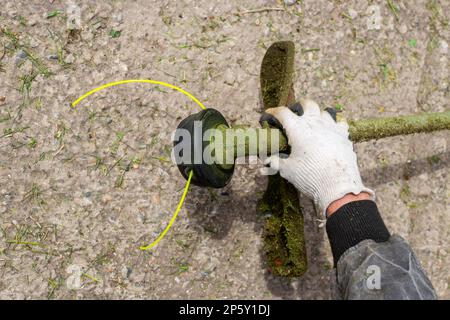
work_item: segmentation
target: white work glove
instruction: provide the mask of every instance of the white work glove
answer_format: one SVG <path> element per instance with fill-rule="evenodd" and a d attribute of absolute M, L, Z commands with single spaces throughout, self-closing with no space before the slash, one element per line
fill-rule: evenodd
<path fill-rule="evenodd" d="M 316 206 L 325 218 L 327 208 L 332 202 L 341 198 L 350 193 L 357 194 L 364 192 L 369 193 L 374 201 L 375 196 L 374 192 L 363 185 L 357 163 L 357 158 L 351 142 L 348 138 L 348 124 L 344 122 L 335 122 L 327 111 L 320 112 L 319 106 L 313 100 L 302 100 L 301 104 L 304 114 L 299 116 L 286 107 L 279 107 L 266 110 L 265 111 L 277 119 L 285 130 L 291 149 L 290 155 L 286 158 L 283 154 L 270 156 L 265 162 L 273 169 L 280 172 L 280 175 L 291 183 L 301 192 L 313 200 Z"/>

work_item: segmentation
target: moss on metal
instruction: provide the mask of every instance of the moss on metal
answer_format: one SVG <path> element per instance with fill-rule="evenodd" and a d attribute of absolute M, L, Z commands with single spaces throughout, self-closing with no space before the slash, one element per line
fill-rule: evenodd
<path fill-rule="evenodd" d="M 413 115 L 393 117 L 367 119 L 355 121 L 351 120 L 348 121 L 349 127 L 350 141 L 358 142 L 400 135 L 404 135 L 416 133 L 429 132 L 440 130 L 450 129 L 450 111 L 439 113 L 424 113 Z"/>
<path fill-rule="evenodd" d="M 269 177 L 267 189 L 259 203 L 259 211 L 270 214 L 266 221 L 264 233 L 264 248 L 269 268 L 272 273 L 280 276 L 297 277 L 303 275 L 307 268 L 306 250 L 304 234 L 304 221 L 299 202 L 297 189 L 292 185 L 278 175 Z"/>
<path fill-rule="evenodd" d="M 288 100 L 294 100 L 289 95 L 292 85 L 293 71 L 295 52 L 295 47 L 292 41 L 279 41 L 281 42 L 276 42 L 270 46 L 265 55 L 262 62 L 260 74 L 260 80 L 262 97 L 265 109 L 285 105 L 287 104 Z"/>
<path fill-rule="evenodd" d="M 269 269 L 273 274 L 281 276 L 296 277 L 303 275 L 307 269 L 307 261 L 304 234 L 304 222 L 298 196 L 298 192 L 294 186 L 277 174 L 269 176 L 267 188 L 259 204 L 259 211 L 270 215 L 266 221 L 264 235 L 264 249 Z M 275 42 L 267 51 L 262 62 L 260 80 L 264 109 L 290 104 L 295 100 L 292 88 L 292 84 L 295 48 L 291 41 Z M 269 127 L 266 123 L 262 127 Z"/>
<path fill-rule="evenodd" d="M 245 156 L 266 154 L 268 155 L 285 151 L 288 149 L 288 143 L 286 137 L 282 134 L 280 130 L 273 128 L 253 128 L 239 125 L 232 128 L 221 126 L 217 128 L 222 136 L 222 139 L 212 141 L 214 150 L 222 149 L 221 155 L 223 155 L 224 159 L 217 159 L 223 163 L 225 163 L 225 159 L 236 159 L 234 158 Z M 277 139 L 278 143 L 276 144 L 272 142 L 272 137 Z"/>

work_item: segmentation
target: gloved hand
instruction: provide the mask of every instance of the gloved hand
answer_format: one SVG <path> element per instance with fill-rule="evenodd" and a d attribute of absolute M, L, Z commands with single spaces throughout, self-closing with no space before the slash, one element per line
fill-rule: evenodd
<path fill-rule="evenodd" d="M 286 155 L 273 155 L 264 161 L 273 169 L 280 172 L 281 176 L 289 181 L 301 192 L 313 200 L 317 208 L 326 216 L 326 210 L 331 203 L 350 193 L 357 194 L 366 191 L 374 201 L 375 196 L 374 192 L 363 185 L 357 163 L 357 158 L 351 142 L 348 138 L 348 124 L 344 122 L 336 122 L 327 111 L 320 112 L 319 106 L 313 100 L 302 100 L 301 104 L 303 111 L 303 115 L 299 116 L 286 107 L 278 107 L 265 110 L 278 121 L 286 132 L 291 149 L 290 154 L 286 159 Z"/>

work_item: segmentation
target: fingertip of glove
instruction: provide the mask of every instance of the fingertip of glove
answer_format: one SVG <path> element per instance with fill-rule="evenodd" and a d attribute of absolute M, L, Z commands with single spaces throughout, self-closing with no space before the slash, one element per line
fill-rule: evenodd
<path fill-rule="evenodd" d="M 314 115 L 320 115 L 320 109 L 318 104 L 313 100 L 306 98 L 302 99 L 300 99 L 300 102 L 303 108 L 303 110 L 305 114 Z"/>
<path fill-rule="evenodd" d="M 334 122 L 337 122 L 337 112 L 335 108 L 328 107 L 323 111 L 326 111 L 322 114 L 325 116 L 330 116 Z"/>
<path fill-rule="evenodd" d="M 264 123 L 265 122 L 269 124 L 269 126 L 281 129 L 282 128 L 282 124 L 279 121 L 274 115 L 269 112 L 270 109 L 267 110 L 269 111 L 267 111 L 261 115 L 259 122 L 262 127 Z"/>
<path fill-rule="evenodd" d="M 269 114 L 268 115 L 264 117 L 268 121 L 270 125 L 279 129 L 289 130 L 289 129 L 292 125 L 296 121 L 297 117 L 293 111 L 288 108 L 283 106 L 284 107 L 279 107 L 267 109 L 265 113 L 265 114 Z M 271 123 L 272 121 L 273 125 Z"/>
<path fill-rule="evenodd" d="M 300 102 L 296 102 L 292 104 L 287 107 L 294 113 L 298 116 L 302 116 L 304 113 L 303 107 L 302 106 Z"/>

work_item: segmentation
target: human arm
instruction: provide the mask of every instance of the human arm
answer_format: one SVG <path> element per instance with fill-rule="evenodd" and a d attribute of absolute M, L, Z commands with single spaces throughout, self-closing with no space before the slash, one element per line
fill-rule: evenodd
<path fill-rule="evenodd" d="M 321 216 L 327 219 L 326 228 L 337 272 L 337 279 L 342 299 L 428 299 L 437 298 L 433 288 L 409 245 L 399 236 L 391 236 L 383 221 L 375 202 L 375 192 L 363 185 L 357 163 L 357 158 L 352 145 L 348 138 L 348 125 L 344 123 L 337 123 L 329 112 L 321 112 L 317 104 L 310 100 L 303 100 L 301 114 L 295 114 L 287 108 L 281 107 L 267 110 L 268 114 L 276 119 L 286 133 L 291 149 L 290 155 L 273 155 L 265 161 L 273 169 L 278 170 L 282 176 L 294 185 L 298 190 L 312 199 Z"/>

